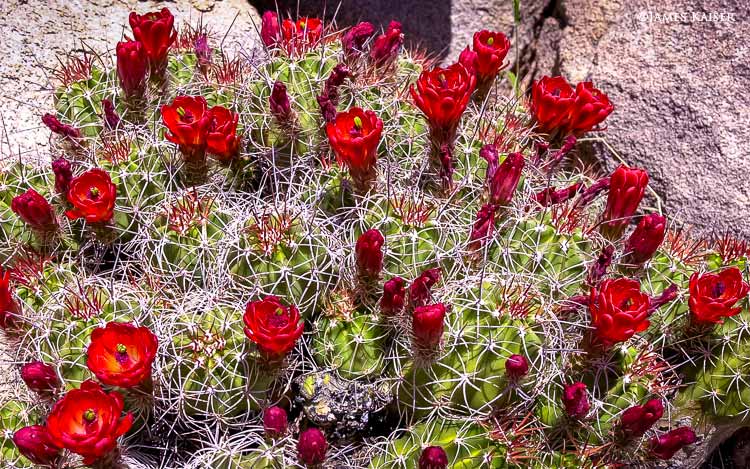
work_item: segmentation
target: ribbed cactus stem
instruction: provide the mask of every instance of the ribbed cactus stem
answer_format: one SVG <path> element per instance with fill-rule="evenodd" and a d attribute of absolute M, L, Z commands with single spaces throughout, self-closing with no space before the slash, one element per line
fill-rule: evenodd
<path fill-rule="evenodd" d="M 205 151 L 205 148 L 195 147 L 191 148 L 181 147 L 180 149 L 183 159 L 182 173 L 183 181 L 186 187 L 198 186 L 204 184 L 208 178 L 208 163 Z"/>

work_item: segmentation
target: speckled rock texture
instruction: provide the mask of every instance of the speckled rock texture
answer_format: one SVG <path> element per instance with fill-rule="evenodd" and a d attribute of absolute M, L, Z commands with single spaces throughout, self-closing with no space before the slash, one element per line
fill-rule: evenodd
<path fill-rule="evenodd" d="M 522 23 L 514 39 L 511 0 L 344 0 L 340 2 L 320 0 L 281 0 L 279 10 L 333 16 L 342 26 L 365 20 L 384 26 L 392 19 L 402 20 L 408 41 L 445 60 L 455 60 L 477 29 L 488 28 L 504 31 L 518 43 L 524 85 L 545 74 L 561 74 L 573 81 L 592 79 L 618 107 L 608 120 L 609 130 L 602 134 L 610 144 L 592 142 L 582 150 L 590 152 L 610 170 L 621 160 L 646 168 L 652 177 L 652 184 L 667 214 L 693 225 L 703 236 L 726 231 L 750 240 L 750 225 L 743 222 L 750 213 L 750 148 L 750 128 L 747 123 L 750 112 L 750 61 L 747 43 L 750 33 L 750 2 L 737 0 L 553 0 L 521 0 Z M 253 0 L 259 9 L 274 7 L 274 0 Z"/>

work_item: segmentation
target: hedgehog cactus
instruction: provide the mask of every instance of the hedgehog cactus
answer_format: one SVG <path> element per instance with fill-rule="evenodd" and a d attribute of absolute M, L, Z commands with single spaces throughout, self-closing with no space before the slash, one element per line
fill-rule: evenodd
<path fill-rule="evenodd" d="M 504 94 L 502 68 L 511 44 L 501 32 L 479 31 L 457 64 L 440 69 L 419 53 L 404 51 L 401 24 L 395 21 L 380 35 L 369 22 L 338 32 L 314 18 L 290 19 L 266 12 L 261 27 L 262 50 L 238 56 L 216 48 L 220 43 L 202 24 L 174 29 L 172 14 L 165 10 L 130 17 L 134 40 L 119 43 L 113 59 L 71 58 L 57 75 L 54 109 L 42 119 L 53 133 L 54 164 L 14 164 L 0 171 L 0 262 L 0 324 L 17 362 L 54 373 L 55 389 L 28 388 L 18 378 L 0 401 L 2 467 L 29 467 L 32 460 L 94 467 L 235 468 L 327 467 L 400 468 L 600 467 L 621 464 L 654 464 L 696 440 L 692 429 L 676 427 L 684 419 L 743 422 L 749 415 L 747 244 L 728 238 L 693 240 L 680 225 L 644 207 L 647 173 L 624 165 L 608 176 L 581 170 L 574 160 L 577 137 L 599 129 L 614 105 L 590 82 L 571 85 L 563 77 L 542 77 L 520 101 Z M 139 331 L 125 341 L 121 331 Z M 47 431 L 50 440 L 29 437 Z"/>

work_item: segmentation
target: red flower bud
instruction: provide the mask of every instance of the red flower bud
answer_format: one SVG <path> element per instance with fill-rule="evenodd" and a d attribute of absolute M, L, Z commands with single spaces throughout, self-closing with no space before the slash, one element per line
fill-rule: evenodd
<path fill-rule="evenodd" d="M 328 123 L 332 121 L 336 118 L 337 110 L 336 108 L 339 102 L 339 87 L 344 83 L 345 79 L 351 76 L 351 72 L 345 64 L 340 63 L 336 65 L 327 79 L 322 94 L 316 97 L 318 103 L 324 120 Z"/>
<path fill-rule="evenodd" d="M 535 80 L 532 85 L 531 104 L 530 110 L 535 119 L 540 130 L 550 134 L 559 129 L 564 133 L 568 132 L 570 111 L 575 99 L 575 92 L 572 86 L 561 76 L 552 77 L 544 76 L 539 80 Z"/>
<path fill-rule="evenodd" d="M 338 113 L 333 121 L 326 124 L 326 130 L 331 146 L 339 161 L 346 165 L 358 191 L 363 194 L 370 188 L 376 176 L 377 149 L 382 135 L 383 123 L 373 111 L 365 111 L 355 106 L 347 112 Z"/>
<path fill-rule="evenodd" d="M 449 464 L 447 455 L 444 449 L 439 446 L 431 446 L 424 448 L 420 456 L 418 464 L 418 469 L 447 469 Z"/>
<path fill-rule="evenodd" d="M 143 15 L 139 15 L 135 12 L 131 12 L 129 18 L 129 22 L 133 32 L 134 38 L 142 43 L 150 62 L 152 73 L 159 70 L 166 62 L 169 49 L 177 37 L 177 33 L 174 27 L 174 18 L 169 9 L 165 8 L 157 12 L 150 12 Z"/>
<path fill-rule="evenodd" d="M 604 247 L 594 263 L 591 265 L 587 279 L 587 283 L 592 286 L 596 286 L 606 274 L 612 262 L 615 248 L 614 245 L 609 244 Z"/>
<path fill-rule="evenodd" d="M 499 157 L 498 153 L 497 146 L 493 144 L 486 144 L 480 149 L 479 156 L 487 162 L 487 167 L 485 177 L 485 179 L 488 183 L 490 181 L 497 170 L 499 165 Z"/>
<path fill-rule="evenodd" d="M 243 318 L 245 326 L 244 331 L 247 337 L 256 344 L 261 351 L 272 357 L 283 356 L 293 349 L 295 344 L 303 332 L 304 324 L 300 317 L 298 309 L 293 305 L 286 307 L 276 296 L 267 296 L 262 300 L 252 301 L 247 304 Z"/>
<path fill-rule="evenodd" d="M 48 364 L 39 361 L 35 361 L 25 364 L 21 369 L 21 378 L 30 390 L 43 395 L 52 394 L 62 386 L 54 367 Z"/>
<path fill-rule="evenodd" d="M 73 208 L 65 212 L 69 219 L 85 218 L 88 223 L 98 223 L 107 222 L 113 218 L 116 198 L 116 188 L 107 172 L 99 168 L 95 168 L 85 172 L 71 181 L 67 196 L 68 201 L 72 204 Z"/>
<path fill-rule="evenodd" d="M 54 444 L 51 440 L 47 428 L 41 425 L 34 425 L 21 428 L 13 433 L 13 440 L 20 454 L 26 457 L 34 464 L 45 467 L 56 467 L 58 461 L 61 455 L 61 449 Z"/>
<path fill-rule="evenodd" d="M 457 63 L 445 68 L 437 67 L 421 73 L 415 85 L 410 86 L 410 92 L 417 107 L 423 112 L 429 123 L 433 146 L 439 149 L 444 144 L 453 145 L 458 124 L 465 110 L 476 84 L 476 80 L 473 74 L 469 73 L 463 65 Z"/>
<path fill-rule="evenodd" d="M 528 374 L 529 369 L 529 365 L 527 359 L 522 355 L 514 354 L 506 359 L 505 366 L 506 374 L 510 379 L 515 380 L 519 379 Z"/>
<path fill-rule="evenodd" d="M 26 192 L 13 198 L 11 202 L 11 209 L 17 215 L 30 227 L 35 230 L 42 231 L 52 231 L 56 229 L 57 223 L 53 208 L 45 198 L 33 189 L 28 189 Z"/>
<path fill-rule="evenodd" d="M 158 346 L 158 339 L 147 327 L 137 327 L 129 323 L 110 322 L 103 328 L 99 327 L 93 330 L 90 344 L 87 351 L 87 366 L 102 384 L 124 388 L 131 388 L 147 382 L 151 378 L 152 365 L 156 355 Z"/>
<path fill-rule="evenodd" d="M 365 42 L 374 34 L 375 30 L 374 26 L 371 23 L 364 21 L 352 27 L 342 36 L 341 41 L 342 47 L 345 57 L 350 60 L 354 58 L 359 57 L 362 53 Z"/>
<path fill-rule="evenodd" d="M 235 158 L 239 152 L 240 138 L 237 134 L 237 126 L 239 118 L 238 114 L 221 106 L 214 106 L 208 112 L 210 119 L 210 123 L 207 130 L 206 143 L 207 141 L 207 151 L 215 156 L 218 160 L 226 163 Z"/>
<path fill-rule="evenodd" d="M 543 207 L 547 207 L 565 202 L 573 198 L 580 193 L 583 187 L 583 183 L 576 183 L 568 187 L 560 190 L 557 190 L 551 186 L 534 195 L 533 199 Z"/>
<path fill-rule="evenodd" d="M 133 98 L 142 98 L 145 93 L 147 84 L 147 75 L 149 67 L 148 56 L 142 43 L 138 41 L 127 41 L 123 42 L 119 42 L 116 47 L 117 65 L 117 72 L 120 84 L 126 99 Z"/>
<path fill-rule="evenodd" d="M 305 464 L 309 466 L 321 465 L 326 459 L 326 453 L 328 449 L 328 443 L 323 432 L 316 428 L 308 428 L 300 434 L 297 446 L 298 454 L 299 459 Z"/>
<path fill-rule="evenodd" d="M 436 348 L 440 343 L 444 328 L 444 320 L 447 308 L 444 304 L 440 303 L 430 305 L 415 307 L 412 320 L 412 329 L 415 345 L 421 349 L 430 350 Z"/>
<path fill-rule="evenodd" d="M 562 400 L 566 413 L 569 417 L 580 420 L 585 418 L 590 409 L 590 405 L 587 392 L 587 388 L 585 384 L 581 382 L 577 382 L 566 386 L 565 384 L 563 393 Z"/>
<path fill-rule="evenodd" d="M 488 181 L 490 196 L 490 203 L 497 205 L 506 205 L 511 201 L 520 180 L 525 163 L 524 156 L 520 153 L 510 153 L 503 162 L 497 169 Z"/>
<path fill-rule="evenodd" d="M 120 122 L 120 116 L 118 115 L 114 105 L 111 100 L 107 99 L 103 99 L 101 102 L 104 116 L 104 121 L 108 129 L 113 130 L 117 128 Z"/>
<path fill-rule="evenodd" d="M 649 179 L 646 171 L 621 165 L 611 174 L 609 193 L 605 210 L 603 214 L 600 230 L 604 236 L 611 240 L 619 239 L 629 223 L 630 219 L 636 211 L 644 195 Z"/>
<path fill-rule="evenodd" d="M 260 33 L 262 41 L 267 47 L 272 47 L 276 45 L 280 37 L 280 28 L 277 14 L 272 11 L 267 11 L 262 15 L 261 26 L 261 31 Z"/>
<path fill-rule="evenodd" d="M 195 39 L 194 46 L 194 50 L 197 60 L 199 69 L 205 74 L 212 62 L 212 50 L 208 43 L 208 38 L 206 34 L 201 34 Z"/>
<path fill-rule="evenodd" d="M 283 435 L 287 432 L 288 420 L 286 409 L 276 406 L 271 407 L 267 408 L 263 411 L 263 424 L 265 433 L 267 437 L 275 438 Z"/>
<path fill-rule="evenodd" d="M 470 73 L 476 75 L 476 67 L 477 53 L 472 50 L 468 46 L 460 53 L 458 62 L 462 64 L 466 69 Z"/>
<path fill-rule="evenodd" d="M 52 132 L 66 138 L 73 140 L 81 138 L 81 134 L 80 130 L 70 125 L 62 124 L 57 117 L 49 113 L 47 113 L 42 116 L 42 121 L 50 130 Z"/>
<path fill-rule="evenodd" d="M 646 404 L 633 406 L 625 410 L 622 415 L 619 424 L 628 437 L 640 437 L 648 430 L 662 417 L 664 408 L 660 399 L 651 399 Z"/>
<path fill-rule="evenodd" d="M 378 278 L 383 267 L 383 253 L 382 249 L 384 242 L 384 238 L 381 232 L 376 229 L 370 229 L 365 232 L 357 239 L 355 248 L 357 268 L 359 274 L 370 278 Z"/>
<path fill-rule="evenodd" d="M 388 66 L 395 61 L 398 56 L 399 51 L 404 42 L 404 36 L 401 27 L 401 23 L 397 21 L 391 21 L 385 33 L 379 36 L 374 41 L 370 53 L 370 58 L 373 64 L 377 67 L 383 67 Z"/>
<path fill-rule="evenodd" d="M 14 317 L 19 311 L 18 305 L 13 297 L 13 289 L 10 284 L 11 276 L 11 271 L 4 271 L 0 266 L 0 328 L 7 329 L 13 324 Z"/>
<path fill-rule="evenodd" d="M 651 259 L 664 240 L 666 227 L 666 218 L 656 213 L 652 213 L 641 218 L 639 223 L 626 242 L 625 249 L 627 253 L 626 262 L 633 265 L 640 265 Z"/>
<path fill-rule="evenodd" d="M 476 251 L 482 248 L 494 232 L 496 206 L 489 204 L 485 204 L 479 210 L 471 230 L 468 247 L 469 251 Z"/>
<path fill-rule="evenodd" d="M 409 304 L 412 309 L 427 304 L 431 298 L 430 289 L 440 280 L 441 274 L 440 268 L 436 268 L 426 270 L 416 279 L 412 283 L 409 288 Z"/>
<path fill-rule="evenodd" d="M 52 162 L 52 168 L 55 179 L 55 191 L 61 194 L 65 194 L 68 192 L 70 184 L 73 178 L 70 162 L 63 157 L 60 157 Z"/>
<path fill-rule="evenodd" d="M 718 273 L 706 273 L 700 274 L 696 272 L 691 275 L 689 286 L 689 305 L 692 316 L 691 320 L 699 324 L 711 324 L 722 323 L 724 317 L 730 317 L 740 313 L 741 307 L 735 307 L 736 303 L 747 296 L 750 289 L 750 285 L 743 280 L 741 271 L 736 267 L 729 267 Z"/>
<path fill-rule="evenodd" d="M 205 151 L 208 130 L 212 123 L 212 114 L 208 111 L 206 99 L 201 96 L 177 96 L 170 105 L 163 105 L 161 109 L 163 123 L 170 130 L 165 135 L 169 141 L 178 145 L 182 153 L 188 155 Z"/>
<path fill-rule="evenodd" d="M 648 328 L 650 323 L 648 319 L 650 311 L 650 297 L 641 291 L 639 282 L 635 280 L 624 278 L 604 280 L 598 288 L 592 288 L 589 300 L 589 309 L 591 317 L 591 321 L 597 339 L 603 344 L 607 346 L 630 339 L 636 333 L 641 332 Z"/>
<path fill-rule="evenodd" d="M 270 109 L 273 116 L 281 123 L 289 122 L 292 117 L 292 110 L 286 87 L 281 81 L 275 81 L 269 100 Z"/>
<path fill-rule="evenodd" d="M 611 177 L 607 176 L 598 180 L 593 184 L 584 190 L 580 198 L 576 203 L 576 207 L 585 207 L 595 200 L 600 194 L 609 189 Z"/>
<path fill-rule="evenodd" d="M 99 384 L 89 380 L 82 383 L 79 389 L 71 390 L 54 405 L 47 419 L 46 425 L 52 444 L 66 449 L 83 457 L 83 464 L 89 465 L 109 454 L 117 448 L 117 439 L 131 428 L 133 421 L 133 414 L 122 415 L 124 405 L 122 397 L 118 392 L 106 393 Z"/>
<path fill-rule="evenodd" d="M 583 82 L 576 85 L 575 98 L 571 108 L 570 123 L 567 131 L 576 135 L 580 135 L 593 130 L 601 123 L 614 111 L 614 107 L 609 100 L 607 95 L 595 88 L 591 82 Z"/>
<path fill-rule="evenodd" d="M 650 444 L 653 455 L 658 458 L 664 460 L 668 460 L 672 458 L 676 452 L 686 446 L 694 443 L 697 439 L 694 431 L 688 427 L 680 427 L 662 435 L 651 439 Z"/>
<path fill-rule="evenodd" d="M 473 34 L 473 49 L 476 54 L 474 65 L 479 81 L 492 81 L 498 73 L 503 67 L 503 62 L 510 48 L 510 42 L 506 36 L 500 32 L 492 32 L 487 30 L 483 30 Z"/>
<path fill-rule="evenodd" d="M 395 277 L 385 282 L 383 289 L 383 295 L 380 302 L 381 312 L 387 316 L 394 316 L 402 311 L 404 307 L 406 295 L 405 282 L 401 277 Z"/>

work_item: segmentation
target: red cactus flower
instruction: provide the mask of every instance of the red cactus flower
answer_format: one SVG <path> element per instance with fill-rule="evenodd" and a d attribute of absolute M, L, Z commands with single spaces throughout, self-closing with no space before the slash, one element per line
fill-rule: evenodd
<path fill-rule="evenodd" d="M 627 436 L 632 437 L 639 437 L 646 433 L 663 415 L 664 408 L 661 399 L 651 399 L 646 404 L 633 406 L 625 410 L 622 415 L 620 421 L 620 426 Z"/>
<path fill-rule="evenodd" d="M 261 21 L 261 31 L 260 33 L 262 41 L 267 47 L 273 47 L 278 43 L 280 36 L 280 28 L 277 14 L 272 11 L 266 11 L 263 15 Z"/>
<path fill-rule="evenodd" d="M 325 461 L 328 448 L 328 443 L 323 432 L 317 428 L 311 427 L 301 432 L 297 446 L 298 454 L 299 459 L 305 464 L 309 466 L 314 466 L 322 464 Z"/>
<path fill-rule="evenodd" d="M 584 419 L 590 410 L 590 405 L 586 385 L 581 382 L 576 382 L 576 383 L 565 385 L 562 397 L 562 401 L 567 415 L 572 418 L 580 420 Z"/>
<path fill-rule="evenodd" d="M 146 327 L 137 327 L 129 323 L 110 322 L 103 328 L 99 327 L 93 330 L 90 344 L 87 351 L 87 366 L 102 384 L 124 388 L 134 387 L 149 381 L 153 362 L 157 353 L 158 343 L 157 337 Z"/>
<path fill-rule="evenodd" d="M 326 125 L 326 130 L 331 146 L 339 161 L 346 165 L 357 189 L 361 193 L 365 193 L 371 186 L 376 176 L 377 149 L 382 135 L 383 123 L 374 112 L 355 107 L 346 112 L 341 112 L 337 114 L 334 120 Z"/>
<path fill-rule="evenodd" d="M 381 312 L 386 316 L 391 317 L 400 313 L 403 309 L 405 304 L 406 294 L 405 282 L 403 278 L 396 276 L 385 282 L 383 289 L 383 295 L 380 302 Z"/>
<path fill-rule="evenodd" d="M 208 112 L 210 119 L 210 123 L 207 130 L 206 143 L 207 141 L 207 151 L 215 156 L 219 161 L 228 162 L 235 158 L 239 152 L 240 138 L 237 134 L 237 126 L 239 118 L 238 114 L 221 106 L 214 106 Z"/>
<path fill-rule="evenodd" d="M 357 238 L 355 249 L 357 268 L 359 274 L 365 277 L 372 278 L 378 278 L 383 267 L 383 245 L 385 240 L 381 232 L 376 229 L 369 229 Z"/>
<path fill-rule="evenodd" d="M 57 193 L 64 194 L 68 192 L 73 177 L 70 162 L 62 156 L 52 162 L 52 169 L 54 174 L 55 184 L 55 189 Z"/>
<path fill-rule="evenodd" d="M 303 17 L 295 22 L 289 19 L 285 19 L 282 23 L 281 27 L 281 31 L 284 42 L 284 47 L 289 54 L 301 54 L 314 47 L 320 42 L 323 34 L 323 23 L 319 18 Z"/>
<path fill-rule="evenodd" d="M 292 110 L 286 86 L 281 81 L 275 81 L 269 100 L 269 104 L 272 115 L 281 123 L 286 123 L 292 120 Z"/>
<path fill-rule="evenodd" d="M 61 449 L 51 441 L 47 428 L 41 425 L 34 425 L 21 428 L 13 433 L 13 441 L 17 448 L 19 453 L 27 458 L 34 464 L 44 467 L 56 467 L 61 455 Z"/>
<path fill-rule="evenodd" d="M 654 456 L 663 460 L 669 460 L 681 449 L 686 446 L 694 443 L 697 439 L 694 431 L 688 427 L 681 427 L 657 437 L 653 437 L 650 441 L 651 450 Z"/>
<path fill-rule="evenodd" d="M 29 389 L 39 394 L 46 395 L 52 394 L 62 386 L 55 369 L 52 365 L 38 361 L 34 361 L 26 364 L 21 369 L 21 378 Z"/>
<path fill-rule="evenodd" d="M 614 111 L 614 107 L 606 95 L 594 87 L 592 82 L 583 82 L 576 85 L 575 98 L 570 110 L 570 121 L 567 132 L 579 135 L 596 129 L 596 127 L 606 119 L 606 117 Z"/>
<path fill-rule="evenodd" d="M 719 324 L 723 322 L 723 318 L 733 316 L 741 312 L 741 307 L 735 307 L 736 303 L 747 296 L 750 289 L 750 285 L 743 281 L 742 272 L 736 267 L 729 267 L 718 273 L 706 273 L 700 274 L 696 272 L 691 275 L 689 286 L 689 305 L 693 321 L 699 324 Z"/>
<path fill-rule="evenodd" d="M 638 265 L 642 264 L 651 259 L 664 240 L 666 228 L 666 218 L 656 213 L 652 213 L 641 218 L 639 223 L 626 242 L 624 250 L 628 253 L 625 260 L 628 264 Z"/>
<path fill-rule="evenodd" d="M 482 248 L 486 243 L 489 238 L 493 236 L 495 225 L 495 216 L 497 208 L 494 204 L 484 204 L 478 212 L 471 231 L 468 246 L 469 251 L 476 251 Z"/>
<path fill-rule="evenodd" d="M 524 156 L 520 153 L 510 153 L 491 175 L 488 171 L 488 183 L 491 203 L 500 206 L 507 205 L 511 201 L 520 180 L 525 163 Z"/>
<path fill-rule="evenodd" d="M 404 36 L 401 29 L 402 25 L 397 21 L 391 21 L 385 33 L 379 36 L 375 39 L 371 48 L 370 55 L 371 62 L 377 67 L 384 67 L 390 65 L 397 57 L 400 49 L 404 41 Z"/>
<path fill-rule="evenodd" d="M 469 73 L 463 65 L 457 63 L 445 68 L 437 67 L 429 71 L 423 71 L 420 75 L 415 86 L 410 86 L 410 92 L 416 105 L 425 115 L 429 124 L 433 146 L 438 149 L 444 144 L 453 145 L 458 124 L 465 110 L 476 84 L 476 80 L 473 74 Z"/>
<path fill-rule="evenodd" d="M 19 311 L 18 305 L 13 297 L 13 289 L 10 284 L 11 276 L 11 271 L 4 271 L 0 266 L 0 328 L 7 330 L 13 323 L 14 317 Z"/>
<path fill-rule="evenodd" d="M 370 22 L 363 21 L 349 29 L 341 38 L 342 49 L 347 60 L 351 60 L 358 57 L 362 54 L 364 45 L 370 37 L 374 34 L 375 30 L 374 26 Z"/>
<path fill-rule="evenodd" d="M 424 448 L 420 456 L 418 463 L 418 469 L 447 469 L 449 463 L 447 454 L 443 448 L 439 446 L 429 446 Z"/>
<path fill-rule="evenodd" d="M 113 217 L 116 198 L 116 188 L 107 172 L 98 168 L 94 168 L 85 172 L 72 180 L 67 194 L 67 198 L 74 208 L 65 212 L 66 216 L 71 219 L 83 218 L 89 223 L 102 223 L 110 221 Z"/>
<path fill-rule="evenodd" d="M 57 223 L 54 210 L 46 199 L 33 189 L 28 189 L 26 192 L 13 198 L 11 202 L 11 209 L 17 215 L 32 229 L 45 232 L 53 231 L 57 228 Z"/>
<path fill-rule="evenodd" d="M 519 379 L 528 374 L 529 370 L 529 365 L 527 359 L 522 355 L 517 354 L 513 354 L 506 359 L 505 366 L 506 374 L 510 379 L 515 380 Z"/>
<path fill-rule="evenodd" d="M 412 309 L 427 304 L 431 297 L 430 289 L 440 280 L 441 274 L 441 268 L 435 268 L 423 271 L 420 276 L 413 281 L 409 288 L 409 304 Z"/>
<path fill-rule="evenodd" d="M 474 63 L 474 67 L 480 81 L 492 80 L 503 67 L 503 62 L 510 48 L 510 42 L 506 36 L 500 32 L 492 32 L 487 30 L 483 30 L 473 34 L 473 50 L 476 54 L 476 59 Z"/>
<path fill-rule="evenodd" d="M 174 18 L 169 9 L 164 8 L 160 11 L 156 12 L 150 12 L 143 15 L 139 15 L 135 12 L 131 12 L 129 18 L 129 22 L 133 32 L 134 38 L 142 43 L 151 64 L 151 73 L 162 73 L 165 66 L 169 49 L 175 41 L 177 37 L 177 33 L 174 27 Z"/>
<path fill-rule="evenodd" d="M 444 328 L 444 321 L 447 309 L 445 304 L 440 303 L 416 307 L 413 312 L 412 323 L 412 330 L 415 344 L 418 348 L 426 350 L 431 350 L 437 347 L 440 343 Z"/>
<path fill-rule="evenodd" d="M 169 130 L 165 137 L 170 141 L 180 146 L 181 152 L 186 155 L 205 151 L 208 130 L 212 122 L 212 114 L 208 111 L 206 99 L 201 96 L 177 96 L 170 105 L 163 105 L 161 109 L 163 123 Z"/>
<path fill-rule="evenodd" d="M 541 131 L 552 134 L 559 129 L 565 134 L 569 125 L 569 115 L 575 99 L 575 89 L 561 76 L 552 77 L 544 76 L 539 80 L 535 80 L 532 85 L 531 106 L 530 110 L 536 121 Z"/>
<path fill-rule="evenodd" d="M 650 297 L 641 291 L 639 282 L 635 280 L 624 278 L 604 280 L 597 289 L 592 287 L 589 300 L 589 309 L 591 317 L 591 321 L 596 336 L 603 345 L 610 345 L 630 339 L 635 333 L 644 331 L 650 324 L 648 318 L 650 307 Z"/>
<path fill-rule="evenodd" d="M 125 41 L 118 43 L 116 47 L 117 65 L 117 72 L 121 88 L 127 98 L 141 98 L 145 94 L 147 83 L 147 76 L 149 67 L 148 56 L 146 50 L 141 42 L 137 41 Z"/>
<path fill-rule="evenodd" d="M 82 135 L 80 130 L 71 125 L 61 123 L 57 117 L 49 113 L 45 113 L 42 117 L 42 121 L 50 130 L 52 132 L 70 140 L 75 140 L 80 139 Z"/>
<path fill-rule="evenodd" d="M 117 439 L 131 428 L 133 421 L 133 414 L 122 415 L 124 405 L 122 397 L 118 392 L 106 393 L 99 384 L 89 380 L 82 383 L 79 389 L 70 391 L 54 405 L 47 419 L 46 425 L 52 444 L 66 449 L 83 457 L 83 463 L 89 465 L 109 454 L 116 449 Z"/>
<path fill-rule="evenodd" d="M 277 406 L 273 406 L 265 409 L 263 412 L 263 425 L 266 436 L 273 438 L 282 436 L 286 433 L 288 424 L 288 418 L 286 410 Z"/>
<path fill-rule="evenodd" d="M 247 304 L 243 318 L 245 325 L 244 331 L 247 337 L 257 345 L 259 349 L 270 356 L 283 356 L 291 350 L 303 332 L 304 324 L 300 317 L 298 309 L 293 305 L 286 307 L 276 296 L 267 296 L 262 300 L 252 301 Z"/>
<path fill-rule="evenodd" d="M 649 179 L 646 171 L 621 165 L 610 175 L 609 192 L 606 207 L 602 216 L 601 233 L 610 240 L 618 240 L 629 223 L 630 219 L 636 211 L 644 195 Z"/>

